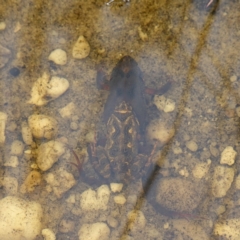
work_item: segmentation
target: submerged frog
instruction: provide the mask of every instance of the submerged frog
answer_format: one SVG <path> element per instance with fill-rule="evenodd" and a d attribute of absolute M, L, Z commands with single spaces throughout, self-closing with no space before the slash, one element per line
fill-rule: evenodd
<path fill-rule="evenodd" d="M 99 176 L 101 178 L 107 181 L 113 180 L 119 182 L 127 182 L 133 179 L 139 179 L 144 176 L 148 172 L 152 165 L 152 158 L 153 150 L 149 150 L 145 140 L 145 134 L 147 111 L 144 93 L 159 94 L 163 94 L 170 86 L 170 82 L 163 86 L 159 91 L 147 88 L 145 88 L 142 77 L 142 73 L 136 61 L 131 56 L 124 56 L 117 64 L 113 70 L 109 81 L 105 78 L 103 73 L 99 70 L 97 77 L 97 82 L 98 88 L 109 90 L 110 92 L 105 105 L 103 115 L 103 120 L 106 126 L 106 139 L 105 144 L 101 146 L 95 142 L 89 148 L 89 160 L 95 171 Z"/>

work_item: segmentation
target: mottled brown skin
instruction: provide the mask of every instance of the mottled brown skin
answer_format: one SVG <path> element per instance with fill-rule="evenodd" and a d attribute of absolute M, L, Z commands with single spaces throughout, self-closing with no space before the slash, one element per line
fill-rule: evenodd
<path fill-rule="evenodd" d="M 113 180 L 121 182 L 128 182 L 129 180 L 141 178 L 151 166 L 151 156 L 150 152 L 142 151 L 143 147 L 139 145 L 145 145 L 144 137 L 145 133 L 147 112 L 144 94 L 146 92 L 153 94 L 158 93 L 156 90 L 145 88 L 142 77 L 142 73 L 136 61 L 129 56 L 124 56 L 117 64 L 113 70 L 109 81 L 106 80 L 105 75 L 102 71 L 99 71 L 97 77 L 97 84 L 98 88 L 109 90 L 110 92 L 104 108 L 103 116 L 103 120 L 106 125 L 107 133 L 105 146 L 98 146 L 92 145 L 89 150 L 90 160 L 96 172 L 105 180 Z M 167 84 L 164 91 L 160 89 L 159 93 L 164 93 L 171 85 Z"/>

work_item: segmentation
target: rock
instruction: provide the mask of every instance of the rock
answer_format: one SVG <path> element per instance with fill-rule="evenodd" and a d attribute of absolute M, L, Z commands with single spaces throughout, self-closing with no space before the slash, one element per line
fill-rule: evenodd
<path fill-rule="evenodd" d="M 24 146 L 23 142 L 19 141 L 20 140 L 16 140 L 12 142 L 11 147 L 11 151 L 10 153 L 11 155 L 20 156 L 23 154 Z"/>
<path fill-rule="evenodd" d="M 6 27 L 6 23 L 4 22 L 0 22 L 0 31 L 4 30 Z"/>
<path fill-rule="evenodd" d="M 69 83 L 67 79 L 56 76 L 53 76 L 50 80 L 50 76 L 46 73 L 43 73 L 42 77 L 38 78 L 36 82 L 34 82 L 31 92 L 31 98 L 28 102 L 28 103 L 37 105 L 38 106 L 42 106 L 55 99 L 62 95 L 69 87 Z"/>
<path fill-rule="evenodd" d="M 21 126 L 22 138 L 25 144 L 30 145 L 31 145 L 33 141 L 32 137 L 32 133 L 30 128 L 27 123 L 28 122 L 23 122 Z"/>
<path fill-rule="evenodd" d="M 164 144 L 168 142 L 174 135 L 174 129 L 169 127 L 164 123 L 159 120 L 155 120 L 151 122 L 150 123 L 147 128 L 147 135 L 149 139 L 153 141 L 157 140 L 162 144 Z"/>
<path fill-rule="evenodd" d="M 88 224 L 83 224 L 80 229 L 78 233 L 79 239 L 80 240 L 109 240 L 110 230 L 106 223 L 100 222 L 96 222 L 98 223 Z"/>
<path fill-rule="evenodd" d="M 108 216 L 107 221 L 108 225 L 113 228 L 116 228 L 118 226 L 118 222 L 114 217 L 110 216 Z"/>
<path fill-rule="evenodd" d="M 53 231 L 54 230 L 48 229 L 43 229 L 42 231 L 42 235 L 44 238 L 44 240 L 56 240 L 56 237 Z"/>
<path fill-rule="evenodd" d="M 3 112 L 0 112 L 0 144 L 6 143 L 5 142 L 5 131 L 7 119 L 7 114 Z"/>
<path fill-rule="evenodd" d="M 55 50 L 51 52 L 48 58 L 49 60 L 54 62 L 56 64 L 61 65 L 65 65 L 67 62 L 67 55 L 65 51 L 61 49 L 55 49 Z"/>
<path fill-rule="evenodd" d="M 208 158 L 207 162 L 201 163 L 196 164 L 196 165 L 193 170 L 193 176 L 196 178 L 200 179 L 206 176 L 206 174 L 207 174 L 211 164 L 211 160 L 209 159 Z"/>
<path fill-rule="evenodd" d="M 81 208 L 85 211 L 108 210 L 107 209 L 108 207 L 108 203 L 110 195 L 110 191 L 107 185 L 102 185 L 95 191 L 91 189 L 89 189 L 85 191 L 81 194 L 80 203 Z"/>
<path fill-rule="evenodd" d="M 164 111 L 166 113 L 171 112 L 175 110 L 175 103 L 174 101 L 163 96 L 155 95 L 154 98 L 154 103 L 161 112 L 161 110 Z"/>
<path fill-rule="evenodd" d="M 20 22 L 17 22 L 13 31 L 15 33 L 17 33 L 20 29 L 21 31 L 22 26 L 21 26 Z"/>
<path fill-rule="evenodd" d="M 136 210 L 131 210 L 127 215 L 128 220 L 128 224 L 127 228 L 133 233 L 136 233 L 140 231 L 144 231 L 145 226 L 146 224 L 146 220 L 144 214 L 143 215 L 142 211 Z"/>
<path fill-rule="evenodd" d="M 157 181 L 156 192 L 156 202 L 165 208 L 173 211 L 180 212 L 192 212 L 199 204 L 203 195 L 203 193 L 202 195 L 203 190 L 200 185 L 191 181 L 187 180 L 183 178 L 178 177 L 176 178 L 162 178 L 158 183 Z"/>
<path fill-rule="evenodd" d="M 46 171 L 51 168 L 54 163 L 58 161 L 59 157 L 65 153 L 65 146 L 62 142 L 51 140 L 53 141 L 51 141 L 41 144 L 39 148 L 38 149 L 37 161 L 35 162 L 37 163 L 39 168 L 43 171 Z"/>
<path fill-rule="evenodd" d="M 84 37 L 85 36 L 80 36 L 77 41 L 74 45 L 72 50 L 72 54 L 73 58 L 80 59 L 86 58 L 89 55 L 90 51 L 90 46 L 89 44 Z"/>
<path fill-rule="evenodd" d="M 219 155 L 219 151 L 216 147 L 211 144 L 209 148 L 211 153 L 214 157 L 218 157 Z"/>
<path fill-rule="evenodd" d="M 42 180 L 42 177 L 40 173 L 39 172 L 34 170 L 35 171 L 31 171 L 26 178 L 20 188 L 20 192 L 24 194 L 26 193 L 33 192 L 35 190 L 35 186 L 41 185 L 40 184 Z"/>
<path fill-rule="evenodd" d="M 4 177 L 3 180 L 3 186 L 5 190 L 8 193 L 6 194 L 13 195 L 14 195 L 18 193 L 18 180 L 14 177 Z"/>
<path fill-rule="evenodd" d="M 50 139 L 56 136 L 58 128 L 57 121 L 51 117 L 45 115 L 41 115 L 33 114 L 35 115 L 31 115 L 28 119 L 28 123 L 32 133 L 34 137 L 41 139 L 42 138 Z"/>
<path fill-rule="evenodd" d="M 176 147 L 172 147 L 174 148 L 172 149 L 174 154 L 177 155 L 182 153 L 183 152 L 181 148 L 177 146 Z"/>
<path fill-rule="evenodd" d="M 71 118 L 74 113 L 74 111 L 76 108 L 74 103 L 72 102 L 71 102 L 64 107 L 59 110 L 60 115 L 64 118 Z"/>
<path fill-rule="evenodd" d="M 121 183 L 110 183 L 110 188 L 112 192 L 116 193 L 117 192 L 121 192 L 123 187 L 123 184 Z"/>
<path fill-rule="evenodd" d="M 76 180 L 75 180 L 73 175 L 70 173 L 61 168 L 56 171 L 57 172 L 52 173 L 48 173 L 45 178 L 46 181 L 50 186 L 53 190 L 54 194 L 58 197 L 56 198 L 61 198 L 63 194 L 73 187 L 76 183 Z"/>
<path fill-rule="evenodd" d="M 49 98 L 55 99 L 62 95 L 69 87 L 69 83 L 67 79 L 56 76 L 53 76 L 48 84 L 47 95 L 45 95 Z"/>
<path fill-rule="evenodd" d="M 6 48 L 1 45 L 0 46 L 0 69 L 4 67 L 8 62 L 11 56 L 11 52 L 10 50 Z"/>
<path fill-rule="evenodd" d="M 237 240 L 239 240 L 240 238 L 240 230 L 239 232 L 240 224 L 240 219 L 238 218 L 233 218 L 235 219 L 230 219 L 224 220 L 224 221 L 220 223 L 216 223 L 214 227 L 214 234 L 221 237 L 221 236 L 226 239 Z"/>
<path fill-rule="evenodd" d="M 121 194 L 114 196 L 114 201 L 116 204 L 123 205 L 125 204 L 126 200 L 125 196 Z"/>
<path fill-rule="evenodd" d="M 230 77 L 230 81 L 232 82 L 236 82 L 237 81 L 237 77 L 238 76 L 234 75 Z"/>
<path fill-rule="evenodd" d="M 10 158 L 8 158 L 4 164 L 4 166 L 9 167 L 17 167 L 19 163 L 18 158 L 17 156 L 10 156 Z"/>
<path fill-rule="evenodd" d="M 189 175 L 189 173 L 187 169 L 186 168 L 185 166 L 184 168 L 179 170 L 179 174 L 182 176 L 188 177 Z"/>
<path fill-rule="evenodd" d="M 197 143 L 191 140 L 187 142 L 186 141 L 186 146 L 190 151 L 194 152 L 198 150 L 198 146 Z"/>
<path fill-rule="evenodd" d="M 41 230 L 42 213 L 42 209 L 40 204 L 36 202 L 31 201 L 26 201 L 17 197 L 9 196 L 0 200 L 0 239 L 3 240 L 10 240 L 8 239 L 20 240 L 24 239 L 28 240 L 32 240 L 36 239 L 37 235 L 39 235 Z"/>
<path fill-rule="evenodd" d="M 235 162 L 235 160 L 237 153 L 233 148 L 234 147 L 228 146 L 223 150 L 223 152 L 221 154 L 221 158 L 220 163 L 222 164 L 226 164 L 230 166 L 234 164 Z"/>
<path fill-rule="evenodd" d="M 212 193 L 214 197 L 219 198 L 224 197 L 231 186 L 234 176 L 234 169 L 232 168 L 227 167 L 223 166 L 217 166 L 214 170 L 212 185 Z"/>

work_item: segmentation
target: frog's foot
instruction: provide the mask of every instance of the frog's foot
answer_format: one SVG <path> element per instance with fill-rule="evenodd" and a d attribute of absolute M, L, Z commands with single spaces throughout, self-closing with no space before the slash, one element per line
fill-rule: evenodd
<path fill-rule="evenodd" d="M 83 162 L 85 161 L 82 160 L 81 162 L 78 156 L 75 152 L 75 151 L 71 149 L 71 151 L 73 154 L 75 158 L 76 162 L 77 163 L 71 162 L 67 162 L 70 164 L 76 167 L 79 173 L 79 176 L 82 170 Z"/>
<path fill-rule="evenodd" d="M 145 88 L 145 93 L 151 95 L 162 95 L 168 91 L 171 87 L 172 83 L 172 81 L 170 81 L 168 82 L 159 89 L 154 89 L 146 87 Z"/>

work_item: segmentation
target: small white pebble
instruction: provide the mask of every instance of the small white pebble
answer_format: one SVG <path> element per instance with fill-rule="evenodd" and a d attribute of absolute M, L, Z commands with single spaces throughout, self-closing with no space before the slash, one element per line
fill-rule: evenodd
<path fill-rule="evenodd" d="M 116 193 L 117 192 L 121 192 L 123 187 L 123 184 L 121 183 L 110 183 L 110 188 L 112 192 Z"/>
<path fill-rule="evenodd" d="M 23 122 L 21 126 L 22 136 L 22 138 L 25 144 L 30 145 L 31 145 L 33 141 L 32 137 L 32 133 L 30 128 L 27 123 L 28 122 Z"/>
<path fill-rule="evenodd" d="M 44 240 L 55 240 L 56 238 L 56 237 L 54 233 L 51 229 L 43 229 L 42 231 L 42 235 L 44 238 Z"/>
<path fill-rule="evenodd" d="M 237 81 L 237 77 L 238 76 L 234 75 L 230 77 L 230 81 L 233 82 Z"/>
<path fill-rule="evenodd" d="M 173 100 L 169 99 L 167 99 L 165 105 L 164 110 L 162 110 L 166 113 L 167 113 L 171 112 L 175 110 L 175 102 Z"/>
<path fill-rule="evenodd" d="M 115 203 L 120 205 L 124 205 L 126 201 L 126 199 L 122 194 L 118 194 L 120 195 L 114 196 L 114 201 Z"/>
<path fill-rule="evenodd" d="M 182 149 L 179 147 L 174 147 L 173 149 L 173 153 L 176 155 L 181 154 L 182 153 Z"/>
<path fill-rule="evenodd" d="M 80 240 L 105 240 L 109 239 L 110 231 L 110 230 L 106 223 L 100 222 L 96 222 L 98 223 L 88 224 L 83 224 L 80 229 L 78 233 L 79 239 Z"/>
<path fill-rule="evenodd" d="M 24 146 L 23 142 L 19 141 L 20 140 L 16 140 L 12 142 L 11 147 L 11 155 L 21 156 L 23 154 Z"/>
<path fill-rule="evenodd" d="M 186 141 L 186 146 L 190 151 L 194 152 L 198 150 L 198 146 L 197 143 L 191 140 L 187 142 Z"/>
<path fill-rule="evenodd" d="M 164 225 L 164 229 L 168 229 L 169 227 L 169 223 L 167 221 Z"/>
<path fill-rule="evenodd" d="M 49 60 L 54 62 L 55 63 L 59 65 L 65 65 L 67 62 L 67 55 L 65 51 L 61 49 L 55 49 L 55 50 L 51 52 L 48 58 Z"/>
<path fill-rule="evenodd" d="M 59 114 L 60 112 L 61 117 L 66 118 L 71 118 L 71 117 L 74 113 L 74 111 L 76 108 L 74 103 L 72 102 L 71 102 L 64 107 L 58 110 Z"/>
<path fill-rule="evenodd" d="M 209 159 L 208 158 L 207 162 L 201 163 L 196 164 L 196 165 L 193 170 L 193 176 L 196 178 L 200 179 L 204 177 L 207 173 L 209 169 L 211 164 L 211 160 Z"/>
<path fill-rule="evenodd" d="M 72 50 L 72 54 L 73 58 L 80 59 L 86 58 L 89 55 L 90 51 L 90 46 L 86 39 L 85 40 L 84 36 L 80 36 L 77 41 L 74 45 Z"/>
<path fill-rule="evenodd" d="M 17 167 L 19 163 L 18 158 L 17 156 L 12 156 L 8 159 L 7 160 L 4 165 L 4 166 L 11 167 Z"/>
<path fill-rule="evenodd" d="M 5 29 L 6 27 L 6 23 L 4 22 L 0 22 L 0 31 Z"/>
<path fill-rule="evenodd" d="M 118 221 L 114 218 L 110 216 L 108 216 L 107 221 L 108 225 L 113 228 L 116 228 L 118 225 Z"/>

